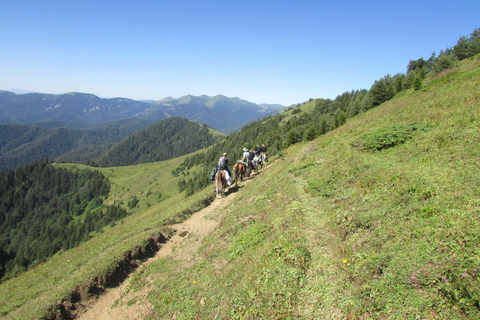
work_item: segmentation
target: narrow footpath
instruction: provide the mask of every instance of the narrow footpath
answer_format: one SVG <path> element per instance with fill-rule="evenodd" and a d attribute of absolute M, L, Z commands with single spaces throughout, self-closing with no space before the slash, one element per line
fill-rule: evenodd
<path fill-rule="evenodd" d="M 237 192 L 229 192 L 227 196 L 220 199 L 215 199 L 212 204 L 197 212 L 183 222 L 172 226 L 177 232 L 166 243 L 162 245 L 156 255 L 143 263 L 119 286 L 114 288 L 108 289 L 94 300 L 84 302 L 83 307 L 77 311 L 76 319 L 85 320 L 121 320 L 144 319 L 152 310 L 152 305 L 149 304 L 147 297 L 148 293 L 152 290 L 151 279 L 147 279 L 147 284 L 141 289 L 137 291 L 131 290 L 127 290 L 132 280 L 132 275 L 137 274 L 147 265 L 158 259 L 171 257 L 169 258 L 183 261 L 184 266 L 190 266 L 198 260 L 197 253 L 203 239 L 209 235 L 217 226 L 222 215 L 223 210 L 230 202 L 236 198 Z M 247 179 L 241 184 L 247 184 L 253 179 Z M 127 303 L 130 301 L 135 301 L 135 303 Z"/>

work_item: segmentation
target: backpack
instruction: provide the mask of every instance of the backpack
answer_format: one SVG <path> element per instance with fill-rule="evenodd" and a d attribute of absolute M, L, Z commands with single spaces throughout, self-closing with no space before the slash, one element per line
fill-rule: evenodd
<path fill-rule="evenodd" d="M 212 182 L 214 181 L 216 172 L 217 172 L 217 169 L 215 168 L 214 167 L 209 176 L 209 180 Z"/>

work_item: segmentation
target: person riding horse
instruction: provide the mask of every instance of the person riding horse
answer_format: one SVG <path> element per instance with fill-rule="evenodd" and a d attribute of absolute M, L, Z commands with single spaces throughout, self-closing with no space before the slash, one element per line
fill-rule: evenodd
<path fill-rule="evenodd" d="M 267 146 L 266 148 L 265 144 L 262 144 L 262 147 L 258 148 L 257 150 L 258 154 L 266 154 L 267 150 Z"/>
<path fill-rule="evenodd" d="M 249 152 L 247 160 L 248 168 L 252 169 L 257 170 L 257 168 L 253 162 L 255 155 L 255 151 L 251 149 Z"/>
<path fill-rule="evenodd" d="M 231 183 L 231 179 L 232 175 L 228 167 L 229 159 L 228 161 L 227 155 L 226 153 L 222 153 L 224 154 L 219 158 L 218 163 L 218 170 L 225 170 L 228 174 L 229 176 L 227 180 L 229 186 Z"/>
<path fill-rule="evenodd" d="M 249 152 L 247 148 L 245 146 L 243 149 L 242 161 L 247 162 L 248 156 L 249 156 Z"/>
<path fill-rule="evenodd" d="M 259 148 L 255 151 L 257 151 L 262 162 L 264 161 L 268 161 L 267 148 L 264 143 L 263 145 L 262 143 L 262 147 Z"/>

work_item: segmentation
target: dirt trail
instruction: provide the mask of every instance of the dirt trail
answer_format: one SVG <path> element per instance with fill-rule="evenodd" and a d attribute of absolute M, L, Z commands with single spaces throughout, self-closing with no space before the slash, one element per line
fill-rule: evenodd
<path fill-rule="evenodd" d="M 229 202 L 233 200 L 236 196 L 236 192 L 229 192 L 228 196 L 221 199 L 217 199 L 209 206 L 195 213 L 189 218 L 183 222 L 172 226 L 176 230 L 176 234 L 166 243 L 162 246 L 155 256 L 151 258 L 138 267 L 137 271 L 141 271 L 144 266 L 160 258 L 170 257 L 174 259 L 183 261 L 185 265 L 191 265 L 197 260 L 196 253 L 203 239 L 211 233 L 218 225 L 221 212 Z M 142 290 L 125 292 L 131 281 L 131 275 L 119 286 L 114 288 L 108 289 L 94 301 L 86 302 L 83 309 L 79 311 L 76 319 L 85 320 L 111 319 L 114 320 L 122 319 L 126 320 L 137 319 L 142 319 L 151 312 L 152 307 L 148 302 L 146 298 L 151 287 L 149 279 L 147 279 L 147 285 Z M 127 303 L 130 301 L 137 301 L 134 303 Z M 250 180 L 245 181 L 247 184 Z"/>

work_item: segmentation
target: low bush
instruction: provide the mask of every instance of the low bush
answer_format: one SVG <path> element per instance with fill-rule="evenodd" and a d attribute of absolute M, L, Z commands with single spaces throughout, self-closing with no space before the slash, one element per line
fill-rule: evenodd
<path fill-rule="evenodd" d="M 418 127 L 414 125 L 393 125 L 395 126 L 381 128 L 376 130 L 361 137 L 361 139 L 356 141 L 353 146 L 358 146 L 367 151 L 378 151 L 389 148 L 394 147 L 397 145 L 402 144 L 413 137 L 413 131 L 418 130 Z"/>

